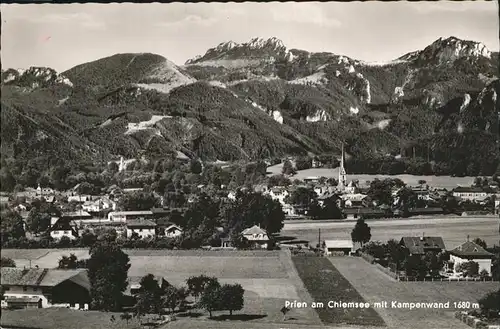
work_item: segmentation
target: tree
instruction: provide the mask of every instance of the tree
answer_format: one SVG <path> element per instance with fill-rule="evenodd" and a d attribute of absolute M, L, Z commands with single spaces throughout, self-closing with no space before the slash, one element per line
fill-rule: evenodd
<path fill-rule="evenodd" d="M 162 294 L 162 291 L 153 274 L 148 274 L 141 278 L 140 283 L 139 295 L 138 296 L 136 308 L 136 313 L 139 314 L 151 313 L 160 314 L 162 307 L 162 302 L 161 298 Z"/>
<path fill-rule="evenodd" d="M 439 272 L 442 268 L 444 263 L 440 263 L 440 262 L 436 254 L 432 252 L 427 252 L 424 256 L 424 261 L 428 270 L 429 274 L 433 277 L 438 277 L 440 276 Z"/>
<path fill-rule="evenodd" d="M 120 315 L 120 317 L 121 319 L 126 321 L 126 322 L 128 326 L 129 321 L 132 319 L 132 315 L 127 312 L 126 312 Z"/>
<path fill-rule="evenodd" d="M 294 168 L 292 164 L 289 160 L 285 160 L 283 164 L 282 173 L 286 175 L 290 175 L 291 176 L 296 174 L 296 170 Z"/>
<path fill-rule="evenodd" d="M 83 246 L 87 247 L 91 247 L 97 240 L 97 236 L 90 231 L 91 230 L 86 229 L 82 234 L 81 239 Z"/>
<path fill-rule="evenodd" d="M 387 253 L 389 258 L 391 262 L 395 264 L 396 269 L 400 269 L 406 258 L 408 256 L 407 249 L 403 247 L 400 243 L 393 239 L 392 239 L 387 242 Z"/>
<path fill-rule="evenodd" d="M 193 159 L 190 163 L 190 169 L 191 173 L 196 174 L 201 174 L 203 169 L 201 162 L 199 160 Z"/>
<path fill-rule="evenodd" d="M 423 257 L 419 255 L 411 255 L 406 258 L 403 264 L 403 267 L 407 276 L 412 277 L 416 277 L 421 280 L 424 279 L 428 272 L 428 269 L 425 262 Z"/>
<path fill-rule="evenodd" d="M 1 232 L 2 242 L 10 238 L 18 239 L 25 236 L 24 223 L 22 218 L 18 212 L 9 209 L 5 209 L 7 210 L 2 211 L 0 216 L 1 220 L 0 222 L 1 228 Z"/>
<path fill-rule="evenodd" d="M 256 192 L 246 192 L 238 191 L 235 201 L 229 202 L 224 205 L 221 210 L 221 214 L 224 224 L 230 231 L 240 232 L 244 229 L 256 225 L 260 225 L 270 235 L 277 233 L 282 229 L 285 218 L 281 205 L 278 201 L 273 200 L 269 197 Z"/>
<path fill-rule="evenodd" d="M 70 256 L 62 256 L 58 263 L 58 268 L 61 269 L 76 269 L 78 266 L 78 260 L 76 256 L 72 253 L 71 252 Z"/>
<path fill-rule="evenodd" d="M 335 199 L 333 198 L 329 198 L 325 200 L 324 199 L 322 207 L 319 207 L 318 211 L 319 213 L 316 217 L 315 215 L 315 211 L 314 207 L 317 205 L 313 204 L 311 211 L 311 216 L 316 219 L 341 219 L 343 215 Z"/>
<path fill-rule="evenodd" d="M 51 217 L 50 214 L 40 212 L 38 208 L 34 207 L 30 211 L 26 220 L 27 220 L 28 227 L 31 232 L 36 233 L 41 233 L 45 232 L 49 229 Z"/>
<path fill-rule="evenodd" d="M 421 187 L 426 184 L 426 180 L 421 179 L 417 181 L 419 182 L 418 183 Z"/>
<path fill-rule="evenodd" d="M 484 279 L 490 277 L 490 276 L 489 272 L 485 269 L 482 269 L 479 273 L 480 278 Z"/>
<path fill-rule="evenodd" d="M 0 190 L 8 192 L 12 192 L 16 184 L 16 181 L 10 170 L 3 166 L 0 170 Z"/>
<path fill-rule="evenodd" d="M 196 301 L 198 299 L 206 288 L 211 286 L 218 285 L 218 281 L 217 278 L 213 277 L 209 277 L 204 275 L 200 275 L 198 276 L 193 276 L 187 279 L 186 283 L 188 288 L 188 291 L 192 294 Z"/>
<path fill-rule="evenodd" d="M 473 261 L 470 261 L 466 262 L 460 263 L 456 265 L 456 270 L 457 272 L 461 272 L 463 273 L 465 277 L 476 277 L 479 273 L 479 264 Z"/>
<path fill-rule="evenodd" d="M 282 174 L 277 174 L 279 175 L 274 175 L 268 178 L 268 187 L 281 186 L 287 186 L 291 185 L 291 183 L 290 179 L 286 177 Z"/>
<path fill-rule="evenodd" d="M 370 187 L 367 193 L 372 200 L 376 200 L 379 205 L 385 204 L 388 205 L 393 205 L 392 189 L 397 183 L 393 180 L 388 178 L 383 180 L 375 179 L 370 183 Z"/>
<path fill-rule="evenodd" d="M 485 249 L 487 248 L 487 245 L 485 241 L 479 238 L 475 238 L 472 242 L 478 245 Z"/>
<path fill-rule="evenodd" d="M 230 284 L 226 284 L 221 287 L 219 291 L 220 295 L 220 300 L 222 308 L 229 311 L 231 316 L 233 311 L 240 310 L 243 308 L 244 302 L 244 290 L 240 284 L 236 284 L 232 285 Z"/>
<path fill-rule="evenodd" d="M 6 257 L 1 257 L 0 263 L 0 267 L 16 267 L 16 264 L 14 260 L 10 258 Z"/>
<path fill-rule="evenodd" d="M 222 306 L 220 290 L 220 286 L 215 285 L 207 287 L 201 296 L 200 301 L 199 299 L 198 305 L 209 312 L 209 317 L 212 318 L 212 312 L 217 311 L 222 309 Z"/>
<path fill-rule="evenodd" d="M 358 242 L 362 245 L 370 241 L 371 237 L 371 228 L 367 225 L 363 219 L 358 219 L 351 233 L 351 237 L 353 242 Z"/>
<path fill-rule="evenodd" d="M 129 194 L 125 194 L 119 199 L 118 203 L 118 207 L 123 210 L 127 211 L 134 210 L 149 210 L 159 205 L 160 201 L 155 195 L 151 193 L 139 192 Z"/>
<path fill-rule="evenodd" d="M 398 206 L 402 208 L 403 212 L 403 217 L 408 217 L 409 215 L 409 208 L 411 207 L 415 207 L 416 205 L 417 197 L 413 190 L 405 186 L 405 187 L 400 188 L 397 193 L 398 201 Z"/>
<path fill-rule="evenodd" d="M 186 301 L 186 298 L 188 294 L 187 290 L 183 287 L 179 288 L 177 288 L 173 286 L 168 286 L 165 290 L 163 301 L 163 305 L 167 308 L 168 308 L 174 313 L 176 308 L 182 308 Z"/>
<path fill-rule="evenodd" d="M 303 157 L 298 157 L 296 160 L 296 168 L 297 170 L 301 170 L 310 169 L 312 166 L 312 158 L 308 157 L 309 156 L 305 156 Z"/>
<path fill-rule="evenodd" d="M 127 280 L 127 274 L 130 267 L 129 256 L 122 251 L 119 247 L 112 243 L 103 241 L 90 248 L 90 258 L 88 262 L 88 274 L 91 287 L 90 294 L 93 308 L 107 311 L 119 309 L 123 294 L 128 285 Z"/>
<path fill-rule="evenodd" d="M 286 197 L 286 202 L 290 204 L 295 205 L 299 207 L 308 213 L 313 205 L 317 205 L 317 195 L 315 191 L 310 188 L 300 187 L 294 189 L 290 195 Z"/>
<path fill-rule="evenodd" d="M 493 318 L 498 318 L 500 313 L 500 288 L 498 291 L 489 293 L 478 301 L 480 306 L 481 311 L 486 317 L 490 319 Z"/>

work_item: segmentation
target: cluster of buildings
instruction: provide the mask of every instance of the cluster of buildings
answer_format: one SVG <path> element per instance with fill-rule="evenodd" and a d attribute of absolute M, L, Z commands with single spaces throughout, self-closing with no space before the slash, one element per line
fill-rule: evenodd
<path fill-rule="evenodd" d="M 478 263 L 478 274 L 485 270 L 490 277 L 492 273 L 492 262 L 495 256 L 494 254 L 489 252 L 479 245 L 471 241 L 467 237 L 467 241 L 461 244 L 448 252 L 450 256 L 449 262 L 445 263 L 442 272 L 452 277 L 460 277 L 462 274 L 459 267 L 460 264 L 472 261 Z M 422 256 L 429 252 L 437 254 L 447 251 L 442 237 L 428 236 L 420 236 L 402 237 L 400 241 L 400 245 L 407 249 L 409 256 L 415 255 Z M 326 240 L 322 243 L 325 256 L 340 255 L 349 255 L 355 253 L 361 246 L 352 242 L 351 240 Z"/>
<path fill-rule="evenodd" d="M 360 218 L 379 218 L 400 217 L 404 214 L 395 207 L 399 202 L 398 193 L 400 188 L 392 188 L 393 205 L 380 205 L 377 200 L 371 199 L 367 194 L 369 186 L 360 186 L 359 182 L 355 180 L 348 181 L 344 163 L 344 152 L 342 149 L 337 187 L 320 182 L 320 177 L 311 177 L 305 178 L 303 187 L 311 188 L 316 192 L 320 206 L 327 199 L 334 200 L 343 214 L 344 219 L 354 220 Z M 480 205 L 484 205 L 493 197 L 495 214 L 499 214 L 500 204 L 500 189 L 497 182 L 491 181 L 490 185 L 482 187 L 464 186 L 458 186 L 451 191 L 453 197 L 459 202 L 474 202 Z M 450 191 L 438 188 L 432 189 L 427 186 L 413 186 L 412 190 L 422 206 L 408 209 L 408 216 L 431 215 L 443 214 L 444 210 L 439 206 L 440 200 L 445 196 L 449 195 Z M 287 217 L 293 218 L 308 214 L 298 206 L 287 203 L 287 197 L 299 186 L 283 187 L 282 186 L 269 188 L 260 185 L 257 190 L 269 196 L 280 203 Z"/>

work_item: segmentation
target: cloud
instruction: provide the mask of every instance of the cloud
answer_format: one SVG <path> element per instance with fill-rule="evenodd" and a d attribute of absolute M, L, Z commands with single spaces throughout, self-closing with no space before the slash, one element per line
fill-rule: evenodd
<path fill-rule="evenodd" d="M 270 11 L 273 19 L 275 22 L 306 24 L 317 25 L 327 27 L 339 27 L 343 24 L 337 19 L 326 16 L 324 10 L 318 4 L 298 3 L 281 3 L 272 7 Z"/>
<path fill-rule="evenodd" d="M 189 27 L 189 25 L 197 25 L 207 27 L 211 26 L 217 23 L 219 20 L 213 17 L 211 17 L 205 18 L 198 15 L 189 15 L 184 18 L 180 20 L 174 21 L 167 21 L 156 23 L 155 26 L 160 27 L 168 27 L 181 26 L 186 25 L 184 26 Z"/>
<path fill-rule="evenodd" d="M 76 12 L 71 13 L 61 13 L 57 14 L 51 13 L 43 15 L 35 15 L 28 13 L 23 14 L 25 15 L 16 15 L 10 19 L 17 19 L 26 21 L 37 24 L 66 24 L 79 25 L 87 29 L 103 29 L 106 25 L 104 21 L 98 20 L 92 15 L 82 12 Z"/>

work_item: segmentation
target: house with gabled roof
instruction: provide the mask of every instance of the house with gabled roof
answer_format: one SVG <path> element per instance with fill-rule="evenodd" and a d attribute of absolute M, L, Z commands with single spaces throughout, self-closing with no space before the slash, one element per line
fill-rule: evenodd
<path fill-rule="evenodd" d="M 28 308 L 32 307 L 39 308 L 49 307 L 56 304 L 69 304 L 73 306 L 76 304 L 82 305 L 90 303 L 90 284 L 86 269 L 65 270 L 61 269 L 51 269 L 31 268 L 30 269 L 2 267 L 1 270 L 1 275 L 0 279 L 2 288 L 4 291 L 4 299 L 1 304 L 8 307 L 21 308 Z"/>
<path fill-rule="evenodd" d="M 450 254 L 450 261 L 454 264 L 453 268 L 455 273 L 459 264 L 471 261 L 478 263 L 479 267 L 478 273 L 484 270 L 486 270 L 490 276 L 491 274 L 492 260 L 494 255 L 486 250 L 482 247 L 475 243 L 470 241 L 466 241 L 449 252 Z"/>
<path fill-rule="evenodd" d="M 140 238 L 154 237 L 156 234 L 156 224 L 150 220 L 144 219 L 134 219 L 126 221 L 126 231 L 127 237 L 131 237 L 133 233 L 137 233 Z"/>
<path fill-rule="evenodd" d="M 437 237 L 427 236 L 421 235 L 423 236 L 403 237 L 400 241 L 400 245 L 408 249 L 410 255 L 423 255 L 429 252 L 439 253 L 445 250 L 445 245 L 442 237 Z"/>
<path fill-rule="evenodd" d="M 248 240 L 254 247 L 267 248 L 270 239 L 266 231 L 259 226 L 255 225 L 251 227 L 246 229 L 241 232 L 242 236 Z"/>

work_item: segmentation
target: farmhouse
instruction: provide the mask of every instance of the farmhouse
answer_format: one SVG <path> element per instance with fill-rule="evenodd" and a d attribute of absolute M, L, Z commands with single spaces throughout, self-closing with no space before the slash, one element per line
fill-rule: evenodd
<path fill-rule="evenodd" d="M 62 237 L 66 237 L 72 240 L 76 239 L 78 237 L 78 233 L 74 226 L 71 217 L 52 217 L 51 220 L 50 235 L 53 239 L 58 240 L 62 238 Z"/>
<path fill-rule="evenodd" d="M 349 253 L 353 252 L 354 248 L 353 242 L 350 240 L 325 240 L 324 243 L 325 256 L 336 255 L 349 255 Z"/>
<path fill-rule="evenodd" d="M 86 269 L 70 270 L 32 268 L 28 269 L 3 267 L 1 270 L 1 284 L 4 294 L 3 306 L 18 308 L 43 308 L 52 306 L 56 304 L 69 304 L 73 306 L 76 304 L 83 305 L 90 302 L 90 297 L 89 295 L 90 285 Z"/>
<path fill-rule="evenodd" d="M 126 226 L 127 237 L 131 237 L 133 233 L 134 233 L 138 234 L 140 238 L 154 237 L 156 233 L 155 231 L 156 227 L 155 223 L 149 220 L 141 219 L 135 219 L 127 221 Z"/>
<path fill-rule="evenodd" d="M 437 253 L 441 252 L 445 250 L 445 245 L 442 237 L 431 237 L 421 235 L 421 237 L 403 237 L 400 242 L 400 246 L 401 245 L 408 249 L 410 255 L 422 255 L 430 251 Z"/>
<path fill-rule="evenodd" d="M 269 242 L 269 238 L 266 231 L 256 225 L 253 226 L 242 231 L 242 233 L 243 237 L 247 239 L 254 247 L 267 248 Z"/>
<path fill-rule="evenodd" d="M 487 271 L 490 276 L 491 274 L 492 260 L 494 255 L 475 243 L 473 242 L 467 241 L 450 251 L 450 262 L 454 263 L 454 270 L 456 273 L 457 265 L 469 261 L 473 261 L 479 264 L 479 273 L 483 270 Z"/>
<path fill-rule="evenodd" d="M 150 218 L 153 216 L 153 212 L 148 210 L 146 211 L 126 211 L 110 212 L 108 215 L 108 220 L 110 221 L 121 222 L 125 222 L 131 219 L 146 218 Z"/>

